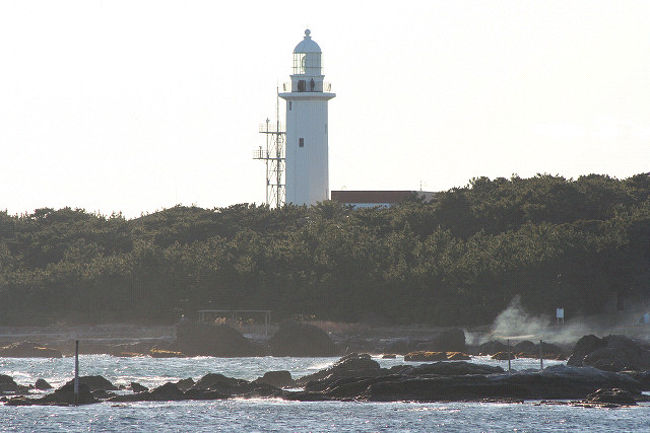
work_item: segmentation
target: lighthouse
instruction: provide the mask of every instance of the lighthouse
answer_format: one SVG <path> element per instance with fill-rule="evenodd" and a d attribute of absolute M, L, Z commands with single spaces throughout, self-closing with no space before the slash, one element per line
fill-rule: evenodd
<path fill-rule="evenodd" d="M 293 70 L 289 91 L 278 94 L 286 103 L 285 183 L 286 193 L 286 202 L 298 205 L 310 205 L 329 199 L 328 160 L 328 101 L 337 95 L 329 92 L 329 86 L 324 83 L 321 59 L 322 53 L 318 44 L 311 39 L 310 30 L 306 29 L 304 38 L 293 50 Z"/>

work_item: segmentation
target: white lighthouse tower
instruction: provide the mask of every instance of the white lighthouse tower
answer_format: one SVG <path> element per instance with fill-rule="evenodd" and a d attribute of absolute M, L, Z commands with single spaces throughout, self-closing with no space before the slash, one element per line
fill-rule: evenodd
<path fill-rule="evenodd" d="M 285 174 L 286 202 L 298 205 L 310 205 L 329 199 L 328 162 L 328 101 L 337 95 L 327 92 L 330 86 L 324 85 L 321 64 L 321 48 L 311 39 L 310 30 L 306 29 L 304 38 L 293 50 L 293 73 L 291 77 L 290 92 L 280 93 L 280 97 L 286 101 L 286 170 Z"/>

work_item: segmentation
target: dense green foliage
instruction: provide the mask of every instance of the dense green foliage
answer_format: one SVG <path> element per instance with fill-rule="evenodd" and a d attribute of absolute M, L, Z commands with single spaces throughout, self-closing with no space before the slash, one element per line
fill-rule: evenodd
<path fill-rule="evenodd" d="M 440 193 L 432 204 L 413 200 L 394 207 L 354 210 L 330 201 L 310 208 L 289 206 L 276 210 L 254 205 L 239 205 L 213 210 L 179 206 L 128 221 L 119 214 L 106 217 L 75 209 L 37 209 L 33 214 L 14 216 L 0 212 L 0 324 L 27 324 L 112 322 L 169 323 L 183 310 L 188 314 L 200 308 L 260 308 L 273 310 L 275 319 L 299 314 L 323 319 L 352 321 L 373 319 L 391 323 L 477 324 L 490 322 L 517 294 L 530 311 L 552 313 L 557 306 L 564 306 L 569 314 L 600 312 L 618 294 L 633 299 L 647 299 L 650 291 L 650 177 L 644 174 L 621 180 L 595 174 L 572 180 L 543 174 L 531 179 L 473 179 L 469 186 Z"/>

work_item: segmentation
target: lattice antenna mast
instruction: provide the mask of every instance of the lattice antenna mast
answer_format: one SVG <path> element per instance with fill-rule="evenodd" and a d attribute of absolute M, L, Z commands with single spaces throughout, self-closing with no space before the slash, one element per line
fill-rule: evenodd
<path fill-rule="evenodd" d="M 284 179 L 285 171 L 285 138 L 286 134 L 279 120 L 279 89 L 276 88 L 276 124 L 272 125 L 270 120 L 267 118 L 265 123 L 261 124 L 258 131 L 266 136 L 265 150 L 261 146 L 255 150 L 253 159 L 261 160 L 265 162 L 266 168 L 266 202 L 269 207 L 274 207 L 279 208 L 285 204 L 285 183 Z"/>

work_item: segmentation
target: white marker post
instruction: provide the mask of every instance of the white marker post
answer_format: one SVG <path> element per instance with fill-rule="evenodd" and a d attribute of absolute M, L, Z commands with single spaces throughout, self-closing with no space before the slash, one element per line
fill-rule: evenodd
<path fill-rule="evenodd" d="M 74 405 L 77 406 L 79 399 L 79 341 L 75 339 L 75 366 L 74 389 Z"/>
<path fill-rule="evenodd" d="M 540 370 L 542 370 L 544 369 L 543 358 L 543 342 L 544 341 L 540 340 L 540 347 L 539 351 L 540 361 Z"/>

